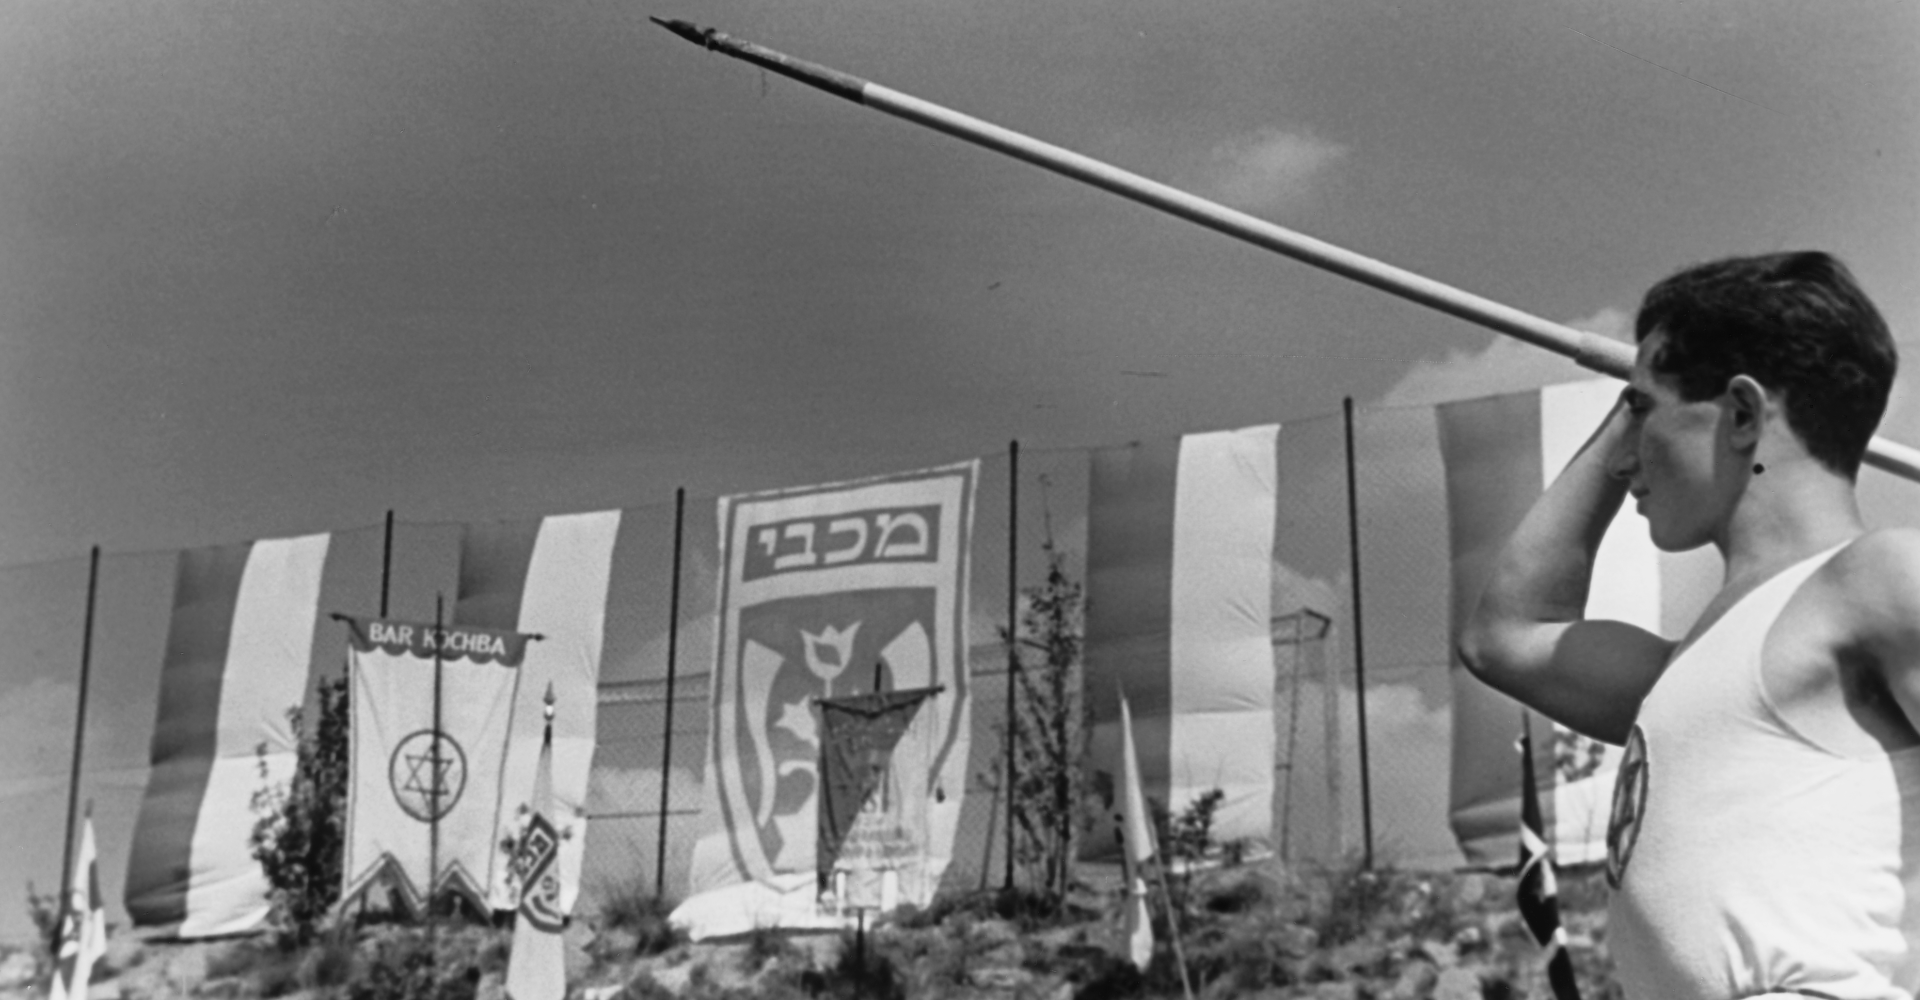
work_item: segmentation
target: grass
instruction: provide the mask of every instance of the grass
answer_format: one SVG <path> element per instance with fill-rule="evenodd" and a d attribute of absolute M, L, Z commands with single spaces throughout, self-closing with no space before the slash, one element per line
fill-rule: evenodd
<path fill-rule="evenodd" d="M 948 895 L 925 908 L 870 922 L 862 949 L 850 931 L 836 943 L 815 938 L 807 948 L 781 932 L 761 928 L 729 943 L 689 945 L 665 924 L 669 903 L 636 891 L 605 894 L 590 922 L 598 934 L 586 983 L 623 983 L 616 1000 L 891 1000 L 904 997 L 967 1000 L 996 996 L 1071 997 L 1082 1000 L 1179 997 L 1182 991 L 1163 902 L 1153 894 L 1157 952 L 1144 973 L 1120 957 L 1118 889 L 1081 889 L 1074 908 L 1045 908 L 1024 895 L 991 891 Z M 1288 997 L 1333 996 L 1413 998 L 1428 995 L 1446 968 L 1469 971 L 1482 997 L 1548 998 L 1542 955 L 1517 919 L 1512 879 L 1493 875 L 1416 872 L 1350 858 L 1335 866 L 1285 868 L 1270 861 L 1197 872 L 1175 889 L 1182 944 L 1195 993 L 1202 1000 L 1232 996 Z M 303 991 L 313 1000 L 469 1000 L 493 993 L 508 961 L 509 931 L 481 924 L 441 926 L 432 951 L 420 927 L 372 925 L 346 935 L 326 935 L 305 949 L 280 949 L 266 942 L 229 944 L 209 954 L 205 997 L 271 997 Z M 1596 870 L 1576 870 L 1560 876 L 1562 906 L 1584 995 L 1591 1000 L 1619 1000 L 1604 943 L 1605 882 Z"/>

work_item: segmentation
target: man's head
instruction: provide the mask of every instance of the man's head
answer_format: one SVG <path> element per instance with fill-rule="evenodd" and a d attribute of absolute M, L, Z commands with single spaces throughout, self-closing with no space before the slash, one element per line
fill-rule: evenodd
<path fill-rule="evenodd" d="M 1635 323 L 1636 340 L 1645 341 L 1657 331 L 1664 339 L 1650 363 L 1653 372 L 1673 382 L 1683 400 L 1697 402 L 1721 396 L 1734 376 L 1745 374 L 1781 397 L 1789 425 L 1814 460 L 1851 480 L 1888 400 L 1897 365 L 1896 350 L 1885 322 L 1842 263 L 1825 253 L 1808 251 L 1726 259 L 1689 268 L 1658 283 L 1647 294 Z"/>

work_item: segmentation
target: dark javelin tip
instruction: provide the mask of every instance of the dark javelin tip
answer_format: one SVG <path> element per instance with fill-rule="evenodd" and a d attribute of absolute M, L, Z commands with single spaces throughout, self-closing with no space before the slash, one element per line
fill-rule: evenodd
<path fill-rule="evenodd" d="M 704 46 L 709 42 L 708 34 L 696 25 L 686 21 L 678 20 L 669 20 L 650 16 L 649 20 L 688 41 Z"/>
<path fill-rule="evenodd" d="M 867 81 L 833 69 L 790 57 L 776 51 L 732 37 L 711 28 L 703 28 L 687 21 L 663 19 L 649 16 L 650 20 L 680 37 L 704 48 L 722 53 L 858 103 L 863 103 L 862 93 Z"/>

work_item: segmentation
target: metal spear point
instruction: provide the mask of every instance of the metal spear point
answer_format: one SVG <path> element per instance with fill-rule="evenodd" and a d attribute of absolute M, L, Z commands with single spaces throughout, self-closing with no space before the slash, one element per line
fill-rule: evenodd
<path fill-rule="evenodd" d="M 1559 324 L 1291 230 L 1109 164 L 848 74 L 684 21 L 650 18 L 653 22 L 691 42 L 838 96 L 1072 178 L 1273 252 L 1281 254 L 1560 354 L 1595 372 L 1625 380 L 1633 365 L 1634 349 L 1624 343 Z M 1920 483 L 1920 450 L 1875 436 L 1869 444 L 1864 463 Z"/>

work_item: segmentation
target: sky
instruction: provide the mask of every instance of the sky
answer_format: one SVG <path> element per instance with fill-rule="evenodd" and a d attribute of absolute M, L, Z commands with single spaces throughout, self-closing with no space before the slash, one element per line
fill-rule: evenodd
<path fill-rule="evenodd" d="M 691 46 L 646 21 L 649 15 L 694 21 L 1016 129 L 1544 317 L 1620 335 L 1646 286 L 1686 264 L 1736 253 L 1825 248 L 1850 263 L 1910 356 L 1920 344 L 1920 128 L 1920 10 L 1903 1 L 1462 0 L 1444 5 L 1338 0 L 966 2 L 843 0 L 309 0 L 305 2 L 14 0 L 0 7 L 0 568 L 80 557 L 95 544 L 164 581 L 166 549 L 406 521 L 464 521 L 636 506 L 917 467 L 1006 450 L 1088 446 L 1336 413 L 1349 395 L 1363 408 L 1437 402 L 1580 377 L 1571 364 L 1469 325 Z M 7 667 L 0 702 L 24 717 L 55 713 L 59 696 L 34 669 Z M 1861 483 L 1870 519 L 1908 518 L 1914 488 L 1868 470 Z M 1910 368 L 1881 433 L 1920 445 L 1920 397 Z"/>

